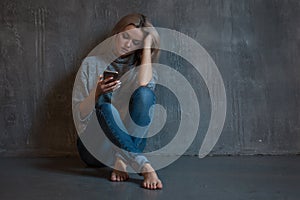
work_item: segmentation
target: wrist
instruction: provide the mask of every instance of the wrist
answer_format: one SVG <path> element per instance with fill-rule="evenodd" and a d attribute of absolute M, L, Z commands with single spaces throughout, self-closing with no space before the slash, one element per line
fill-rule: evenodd
<path fill-rule="evenodd" d="M 144 47 L 143 50 L 143 54 L 146 54 L 144 53 L 149 54 L 150 53 L 151 55 L 151 47 Z"/>
<path fill-rule="evenodd" d="M 144 49 L 151 49 L 151 46 L 153 45 L 149 44 L 144 44 Z"/>
<path fill-rule="evenodd" d="M 91 93 L 90 91 L 89 98 L 91 102 L 93 101 L 95 105 L 100 95 L 98 94 L 96 88 L 94 90 L 93 89 Z"/>

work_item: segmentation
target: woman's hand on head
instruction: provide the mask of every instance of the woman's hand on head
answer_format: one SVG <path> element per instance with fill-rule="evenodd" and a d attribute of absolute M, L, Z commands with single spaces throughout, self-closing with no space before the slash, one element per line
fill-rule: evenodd
<path fill-rule="evenodd" d="M 98 99 L 100 95 L 110 92 L 111 92 L 116 89 L 120 87 L 121 82 L 118 80 L 116 80 L 112 82 L 110 82 L 113 78 L 114 77 L 109 77 L 105 79 L 103 79 L 103 75 L 100 75 L 97 81 L 97 83 L 95 93 L 95 100 L 97 100 Z"/>
<path fill-rule="evenodd" d="M 144 48 L 146 48 L 150 49 L 152 46 L 153 41 L 153 37 L 151 33 L 148 33 L 144 40 Z"/>

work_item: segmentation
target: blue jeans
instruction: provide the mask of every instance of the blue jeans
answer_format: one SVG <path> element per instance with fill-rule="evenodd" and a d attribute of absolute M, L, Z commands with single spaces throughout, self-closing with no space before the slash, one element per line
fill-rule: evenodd
<path fill-rule="evenodd" d="M 145 86 L 141 86 L 135 90 L 130 99 L 129 104 L 129 115 L 126 116 L 124 124 L 121 118 L 117 109 L 111 104 L 109 96 L 110 94 L 101 95 L 95 105 L 97 118 L 100 125 L 106 135 L 110 140 L 110 141 L 120 148 L 115 148 L 117 157 L 119 156 L 131 165 L 131 167 L 139 172 L 145 163 L 149 162 L 146 157 L 142 155 L 144 149 L 146 144 L 146 140 L 145 136 L 152 120 L 153 112 L 148 112 L 153 110 L 149 109 L 156 103 L 156 98 L 154 92 L 149 88 Z"/>

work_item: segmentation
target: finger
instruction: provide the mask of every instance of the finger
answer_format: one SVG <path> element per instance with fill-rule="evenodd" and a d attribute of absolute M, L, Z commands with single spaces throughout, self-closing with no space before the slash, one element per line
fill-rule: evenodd
<path fill-rule="evenodd" d="M 119 88 L 120 88 L 121 84 L 120 82 L 116 84 L 109 87 L 107 87 L 104 89 L 106 92 L 109 91 L 110 91 L 110 92 L 115 90 Z"/>
<path fill-rule="evenodd" d="M 98 77 L 98 81 L 103 80 L 103 75 L 101 75 Z"/>
<path fill-rule="evenodd" d="M 106 87 L 107 83 L 110 79 L 110 77 L 106 79 L 103 79 L 103 76 L 102 79 L 98 81 L 98 85 L 101 85 L 103 89 L 103 86 Z"/>
<path fill-rule="evenodd" d="M 114 86 L 121 83 L 119 80 L 115 80 L 117 81 L 114 81 L 110 83 L 105 84 L 106 89 L 107 88 L 113 86 Z"/>
<path fill-rule="evenodd" d="M 98 75 L 97 83 L 99 86 L 99 82 L 101 84 L 103 80 L 103 76 L 101 74 L 99 77 Z"/>
<path fill-rule="evenodd" d="M 109 77 L 103 80 L 104 84 L 105 84 L 113 79 L 113 77 Z"/>
<path fill-rule="evenodd" d="M 106 91 L 111 91 L 115 90 L 119 88 L 121 84 L 119 82 L 118 84 L 108 87 L 105 88 Z"/>
<path fill-rule="evenodd" d="M 120 88 L 120 84 L 119 84 L 115 86 L 113 90 L 116 90 Z"/>

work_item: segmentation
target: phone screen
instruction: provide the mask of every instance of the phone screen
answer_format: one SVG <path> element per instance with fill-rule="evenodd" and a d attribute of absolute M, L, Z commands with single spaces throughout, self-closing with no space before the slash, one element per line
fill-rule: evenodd
<path fill-rule="evenodd" d="M 107 79 L 108 77 L 112 77 L 114 78 L 106 83 L 108 83 L 112 82 L 118 79 L 118 72 L 114 71 L 105 70 L 103 73 L 103 74 L 104 79 Z"/>

